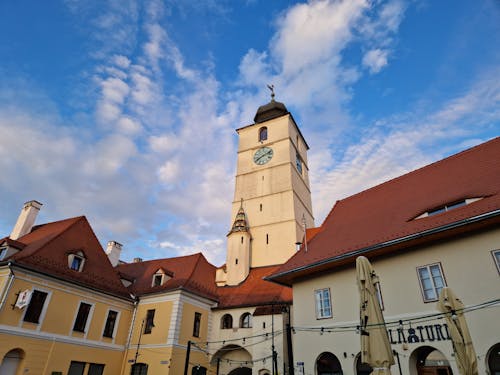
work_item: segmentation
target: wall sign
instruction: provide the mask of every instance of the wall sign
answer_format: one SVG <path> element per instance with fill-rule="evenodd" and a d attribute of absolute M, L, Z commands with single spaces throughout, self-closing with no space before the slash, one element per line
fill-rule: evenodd
<path fill-rule="evenodd" d="M 400 328 L 395 330 L 391 329 L 387 330 L 391 344 L 414 343 L 422 343 L 427 342 L 451 340 L 449 333 L 447 324 L 431 324 L 433 325 L 417 326 L 414 328 L 409 328 L 405 330 Z"/>
<path fill-rule="evenodd" d="M 19 293 L 15 305 L 16 308 L 22 309 L 28 305 L 32 294 L 30 290 L 26 290 L 24 291 Z"/>

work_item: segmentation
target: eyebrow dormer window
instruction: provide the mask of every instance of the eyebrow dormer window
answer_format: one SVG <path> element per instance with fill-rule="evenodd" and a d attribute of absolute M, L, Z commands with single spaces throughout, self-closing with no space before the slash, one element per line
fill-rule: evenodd
<path fill-rule="evenodd" d="M 472 203 L 482 199 L 482 197 L 478 197 L 480 198 L 470 198 L 457 201 L 432 209 L 421 214 L 414 219 L 417 219 L 433 216 L 439 214 L 458 208 Z"/>
<path fill-rule="evenodd" d="M 263 141 L 267 140 L 268 136 L 268 134 L 267 127 L 263 127 L 259 129 L 259 142 L 263 142 Z"/>
<path fill-rule="evenodd" d="M 68 256 L 68 267 L 72 270 L 79 272 L 81 272 L 83 269 L 85 261 L 85 257 L 82 251 L 79 251 L 75 253 L 70 253 Z"/>

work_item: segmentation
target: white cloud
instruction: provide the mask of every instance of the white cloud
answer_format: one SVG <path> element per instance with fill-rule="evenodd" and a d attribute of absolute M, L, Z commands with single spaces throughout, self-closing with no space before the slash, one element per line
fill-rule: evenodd
<path fill-rule="evenodd" d="M 363 57 L 362 62 L 364 66 L 368 68 L 371 74 L 379 73 L 381 69 L 387 65 L 388 61 L 388 51 L 379 49 L 374 49 L 367 52 Z"/>
<path fill-rule="evenodd" d="M 500 82 L 490 79 L 499 72 L 493 70 L 488 76 L 479 81 L 467 92 L 445 103 L 433 111 L 424 113 L 418 112 L 401 114 L 379 121 L 375 126 L 363 131 L 360 141 L 348 147 L 339 159 L 335 160 L 331 153 L 324 150 L 311 150 L 310 155 L 311 185 L 313 190 L 313 203 L 316 219 L 316 225 L 320 224 L 337 199 L 341 199 L 437 160 L 488 139 L 477 137 L 481 132 L 488 133 L 488 128 L 481 125 L 500 122 Z M 434 145 L 440 145 L 431 152 Z"/>
<path fill-rule="evenodd" d="M 310 65 L 328 59 L 339 52 L 350 39 L 353 25 L 361 16 L 364 10 L 368 6 L 368 2 L 363 0 L 337 1 L 316 1 L 306 4 L 298 4 L 285 13 L 283 17 L 278 21 L 278 30 L 273 42 L 275 53 L 281 62 L 284 75 L 297 74 Z"/>

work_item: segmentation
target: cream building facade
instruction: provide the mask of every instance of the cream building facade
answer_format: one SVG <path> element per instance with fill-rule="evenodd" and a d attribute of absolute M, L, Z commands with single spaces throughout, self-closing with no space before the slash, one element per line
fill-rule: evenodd
<path fill-rule="evenodd" d="M 466 306 L 464 313 L 470 330 L 477 357 L 478 374 L 500 374 L 500 326 L 498 322 L 500 311 L 500 137 L 490 141 L 337 202 L 318 232 L 309 242 L 307 253 L 304 248 L 273 274 L 269 279 L 293 287 L 294 359 L 297 373 L 310 375 L 331 374 L 369 374 L 371 369 L 360 362 L 359 301 L 355 262 L 356 256 L 363 255 L 369 258 L 380 280 L 379 288 L 385 321 L 396 363 L 391 369 L 393 375 L 459 375 L 446 321 L 436 306 L 440 290 L 445 286 L 450 287 Z"/>

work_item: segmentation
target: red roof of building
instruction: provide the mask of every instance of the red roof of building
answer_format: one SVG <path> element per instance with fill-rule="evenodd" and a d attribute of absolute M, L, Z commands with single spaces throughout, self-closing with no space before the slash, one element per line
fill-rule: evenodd
<path fill-rule="evenodd" d="M 128 279 L 134 279 L 133 284 L 128 288 L 131 292 L 139 296 L 147 294 L 163 292 L 180 289 L 186 290 L 213 300 L 217 300 L 217 288 L 215 282 L 215 266 L 209 263 L 201 253 L 197 253 L 192 255 L 122 264 L 117 267 L 118 271 Z M 172 276 L 169 280 L 158 286 L 152 286 L 153 276 L 160 269 L 165 270 L 167 274 Z"/>
<path fill-rule="evenodd" d="M 236 286 L 230 286 L 218 287 L 217 291 L 219 298 L 219 303 L 217 308 L 221 309 L 230 308 L 252 306 L 272 305 L 277 303 L 288 304 L 292 304 L 292 292 L 291 288 L 286 287 L 264 280 L 265 277 L 275 272 L 280 266 L 268 266 L 266 267 L 252 268 L 247 278 L 240 284 Z"/>
<path fill-rule="evenodd" d="M 32 228 L 31 232 L 19 238 L 17 242 L 24 245 L 22 250 L 5 259 L 16 265 L 49 275 L 70 282 L 79 284 L 97 290 L 119 296 L 130 298 L 128 291 L 121 282 L 118 274 L 109 261 L 87 220 L 83 215 L 75 218 L 39 225 Z M 70 269 L 68 262 L 68 255 L 82 251 L 85 259 L 84 267 L 81 272 Z"/>
<path fill-rule="evenodd" d="M 500 223 L 500 137 L 487 142 L 389 181 L 339 201 L 335 205 L 314 237 L 308 241 L 307 253 L 303 248 L 273 274 L 270 279 L 286 285 L 291 285 L 294 279 L 337 266 L 353 259 L 363 251 L 375 255 L 383 252 L 399 250 L 402 246 L 414 245 L 436 239 L 439 231 L 441 237 L 476 228 L 480 225 Z M 434 215 L 418 218 L 421 214 L 470 198 L 483 198 L 477 201 Z"/>

